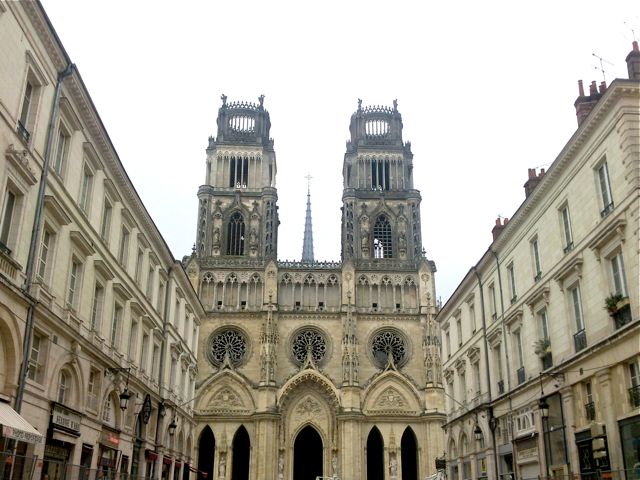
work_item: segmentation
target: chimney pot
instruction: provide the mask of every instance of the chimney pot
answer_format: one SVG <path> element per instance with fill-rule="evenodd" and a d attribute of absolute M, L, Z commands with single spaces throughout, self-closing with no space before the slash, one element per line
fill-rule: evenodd
<path fill-rule="evenodd" d="M 595 81 L 592 81 L 590 85 L 590 95 L 598 94 L 597 93 L 597 86 Z"/>
<path fill-rule="evenodd" d="M 627 55 L 626 60 L 628 72 L 628 78 L 631 80 L 640 80 L 640 50 L 638 46 L 638 41 L 632 41 L 633 48 L 631 52 Z"/>
<path fill-rule="evenodd" d="M 606 90 L 606 82 L 602 81 L 600 84 L 599 88 L 599 92 L 600 94 L 604 94 Z"/>
<path fill-rule="evenodd" d="M 583 82 L 582 80 L 578 80 L 579 92 L 579 96 L 582 97 L 584 96 L 584 89 Z"/>
<path fill-rule="evenodd" d="M 634 40 L 632 43 L 633 51 L 640 51 L 638 43 L 638 41 Z"/>
<path fill-rule="evenodd" d="M 545 170 L 543 167 L 540 171 L 540 172 L 539 176 L 541 177 L 545 174 Z"/>
<path fill-rule="evenodd" d="M 509 220 L 510 219 L 505 217 L 503 225 L 507 225 L 509 221 Z"/>

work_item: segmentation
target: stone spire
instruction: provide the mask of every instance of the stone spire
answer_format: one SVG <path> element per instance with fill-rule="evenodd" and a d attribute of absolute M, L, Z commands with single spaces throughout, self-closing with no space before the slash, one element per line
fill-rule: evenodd
<path fill-rule="evenodd" d="M 312 177 L 309 175 L 306 176 L 308 183 L 307 202 L 305 224 L 303 244 L 302 257 L 302 262 L 313 262 L 314 260 L 313 240 L 312 221 L 311 213 L 310 190 L 310 181 Z"/>

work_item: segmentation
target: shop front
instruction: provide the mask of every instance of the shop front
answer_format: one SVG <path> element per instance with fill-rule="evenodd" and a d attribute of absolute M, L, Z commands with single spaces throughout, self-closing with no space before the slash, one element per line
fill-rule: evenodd
<path fill-rule="evenodd" d="M 576 433 L 575 436 L 579 462 L 580 473 L 583 480 L 598 479 L 602 472 L 610 470 L 607 440 L 606 435 L 606 427 L 603 427 L 604 437 L 603 435 L 604 455 L 601 459 L 594 458 L 593 443 L 593 439 L 591 430 Z"/>
<path fill-rule="evenodd" d="M 103 472 L 103 475 L 107 476 L 113 476 L 117 472 L 120 450 L 119 452 L 120 439 L 119 432 L 103 426 L 103 429 L 100 436 L 98 448 L 98 458 L 97 469 Z"/>
<path fill-rule="evenodd" d="M 35 466 L 35 459 L 31 445 L 44 443 L 44 436 L 39 432 L 7 403 L 0 401 L 0 478 L 6 479 L 19 478 L 30 478 Z"/>
<path fill-rule="evenodd" d="M 519 438 L 514 441 L 516 448 L 516 460 L 519 478 L 523 480 L 536 479 L 538 478 L 541 472 L 538 460 L 538 437 L 535 433 L 533 436 L 529 435 L 525 438 Z"/>
<path fill-rule="evenodd" d="M 73 463 L 73 454 L 77 440 L 80 435 L 81 414 L 58 403 L 52 401 L 50 420 L 44 452 L 42 474 L 42 478 L 46 478 L 49 480 L 64 480 L 69 464 Z"/>
<path fill-rule="evenodd" d="M 620 435 L 625 469 L 628 473 L 626 478 L 640 478 L 640 415 L 623 420 L 619 422 Z"/>
<path fill-rule="evenodd" d="M 171 457 L 165 456 L 163 458 L 162 465 L 161 480 L 170 480 L 170 475 L 171 467 L 173 462 Z"/>

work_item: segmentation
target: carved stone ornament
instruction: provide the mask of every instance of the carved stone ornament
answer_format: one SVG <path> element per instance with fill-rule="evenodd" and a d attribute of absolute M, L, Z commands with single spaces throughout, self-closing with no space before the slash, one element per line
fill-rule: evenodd
<path fill-rule="evenodd" d="M 400 392 L 396 389 L 392 387 L 387 387 L 389 388 L 385 389 L 375 402 L 374 406 L 376 409 L 389 410 L 393 410 L 404 409 L 407 405 L 407 401 Z"/>
<path fill-rule="evenodd" d="M 298 404 L 295 411 L 297 415 L 304 418 L 308 418 L 315 417 L 322 414 L 322 410 L 320 406 L 316 400 L 312 396 L 307 396 L 303 401 Z"/>
<path fill-rule="evenodd" d="M 236 408 L 240 408 L 244 407 L 244 403 L 240 397 L 228 387 L 224 387 L 215 394 L 211 400 L 210 404 L 215 407 Z"/>

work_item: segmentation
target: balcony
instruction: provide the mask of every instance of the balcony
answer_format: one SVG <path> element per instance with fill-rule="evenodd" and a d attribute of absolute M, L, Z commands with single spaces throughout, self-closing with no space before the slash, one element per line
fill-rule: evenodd
<path fill-rule="evenodd" d="M 16 130 L 21 139 L 26 143 L 28 142 L 30 137 L 30 133 L 24 125 L 19 121 L 18 122 L 17 128 Z"/>
<path fill-rule="evenodd" d="M 583 329 L 574 334 L 574 341 L 575 351 L 578 352 L 586 348 L 587 344 L 586 331 Z"/>
<path fill-rule="evenodd" d="M 595 419 L 595 404 L 594 402 L 590 402 L 584 405 L 585 411 L 585 416 L 588 421 L 594 421 Z"/>
<path fill-rule="evenodd" d="M 616 330 L 631 322 L 632 320 L 630 303 L 629 305 L 628 303 L 611 315 L 614 320 Z"/>
<path fill-rule="evenodd" d="M 640 406 L 640 385 L 636 385 L 628 389 L 629 393 L 629 398 L 631 405 L 635 408 L 639 408 Z"/>
<path fill-rule="evenodd" d="M 523 365 L 522 367 L 518 368 L 517 372 L 517 376 L 518 384 L 520 384 L 524 383 L 525 379 L 525 370 Z"/>

